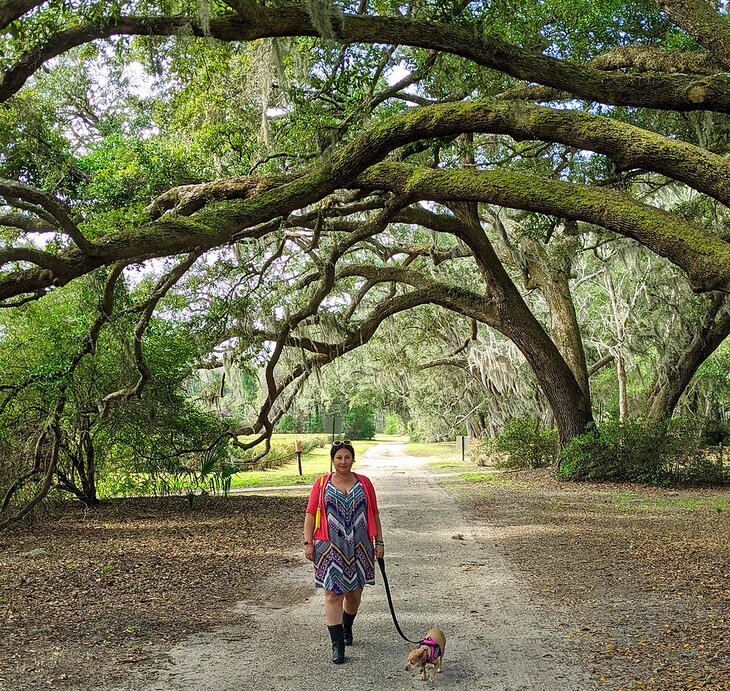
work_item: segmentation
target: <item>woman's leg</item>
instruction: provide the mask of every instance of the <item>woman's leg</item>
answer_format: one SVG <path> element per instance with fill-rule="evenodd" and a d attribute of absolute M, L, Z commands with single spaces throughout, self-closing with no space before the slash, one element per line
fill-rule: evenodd
<path fill-rule="evenodd" d="M 332 662 L 335 664 L 342 664 L 345 660 L 345 649 L 343 619 L 343 602 L 344 596 L 325 589 L 324 593 L 325 599 L 325 617 L 332 643 Z"/>
<path fill-rule="evenodd" d="M 359 608 L 363 591 L 362 587 L 344 595 L 344 611 L 352 615 L 356 615 Z"/>
<path fill-rule="evenodd" d="M 342 623 L 343 611 L 343 601 L 346 596 L 341 594 L 338 594 L 328 590 L 324 590 L 325 604 L 325 619 L 328 626 L 334 625 Z"/>
<path fill-rule="evenodd" d="M 345 594 L 343 605 L 344 610 L 343 615 L 343 621 L 344 639 L 345 645 L 352 645 L 353 641 L 353 635 L 352 626 L 360 604 L 363 588 L 360 588 L 356 590 Z"/>

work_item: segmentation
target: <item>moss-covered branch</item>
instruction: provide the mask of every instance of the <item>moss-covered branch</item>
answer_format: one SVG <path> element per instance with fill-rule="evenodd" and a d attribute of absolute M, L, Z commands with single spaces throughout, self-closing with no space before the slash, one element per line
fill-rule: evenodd
<path fill-rule="evenodd" d="M 364 189 L 385 189 L 417 199 L 427 199 L 435 201 L 479 201 L 589 222 L 638 241 L 656 253 L 667 258 L 686 272 L 693 291 L 719 290 L 730 293 L 730 244 L 680 217 L 637 201 L 612 190 L 589 187 L 507 171 L 455 171 L 426 169 L 400 163 L 380 163 L 358 177 L 357 184 Z"/>
<path fill-rule="evenodd" d="M 585 100 L 610 104 L 684 111 L 697 109 L 730 112 L 730 79 L 721 73 L 708 76 L 610 73 L 588 66 L 556 59 L 459 26 L 395 16 L 374 17 L 341 14 L 333 17 L 331 38 L 343 44 L 358 43 L 408 45 L 457 55 L 485 67 L 503 72 L 521 80 L 554 88 Z M 248 41 L 262 38 L 319 35 L 304 5 L 269 7 L 250 5 L 243 14 L 233 14 L 204 23 L 190 16 L 147 17 L 133 16 L 111 17 L 53 34 L 42 44 L 34 47 L 22 54 L 0 79 L 0 100 L 5 100 L 18 91 L 33 73 L 51 59 L 74 47 L 96 40 L 122 35 L 187 36 L 211 37 L 226 41 Z"/>
<path fill-rule="evenodd" d="M 643 129 L 575 111 L 560 111 L 517 103 L 478 102 L 449 104 L 415 109 L 369 129 L 325 162 L 292 176 L 244 178 L 173 190 L 152 204 L 155 216 L 180 204 L 180 212 L 196 211 L 188 219 L 179 213 L 168 213 L 137 229 L 116 234 L 82 249 L 70 248 L 44 258 L 44 266 L 0 275 L 0 300 L 64 284 L 78 276 L 115 261 L 144 259 L 218 247 L 240 239 L 261 237 L 296 210 L 315 204 L 336 189 L 351 187 L 355 178 L 399 146 L 424 138 L 447 136 L 462 132 L 484 132 L 508 134 L 518 139 L 543 139 L 598 151 L 612 157 L 620 167 L 640 167 L 656 170 L 730 204 L 730 163 L 721 157 L 685 143 L 656 135 Z M 400 190 L 406 194 L 426 194 L 441 201 L 469 198 L 460 181 L 469 181 L 473 199 L 586 220 L 636 239 L 686 269 L 696 290 L 726 290 L 730 282 L 726 243 L 672 215 L 633 201 L 616 193 L 508 173 L 494 172 L 480 176 L 422 170 L 424 187 L 418 185 L 418 169 L 407 166 L 393 168 L 395 179 L 386 180 L 388 168 L 379 166 L 360 177 L 356 186 L 372 189 Z"/>
<path fill-rule="evenodd" d="M 657 0 L 657 4 L 683 29 L 700 45 L 707 49 L 714 59 L 726 69 L 730 69 L 730 29 L 724 17 L 715 10 L 715 3 L 709 3 L 705 0 Z"/>

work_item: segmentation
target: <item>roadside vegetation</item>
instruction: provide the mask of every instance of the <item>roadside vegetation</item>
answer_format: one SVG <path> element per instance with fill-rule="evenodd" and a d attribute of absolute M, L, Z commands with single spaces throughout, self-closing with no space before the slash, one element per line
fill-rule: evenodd
<path fill-rule="evenodd" d="M 275 442 L 281 450 L 280 462 L 275 465 L 269 465 L 268 458 L 264 457 L 262 462 L 243 472 L 238 472 L 231 477 L 231 488 L 297 485 L 311 485 L 319 475 L 330 472 L 330 440 L 326 436 L 316 435 L 317 447 L 312 448 L 301 456 L 302 476 L 299 475 L 299 465 L 296 457 L 285 450 L 293 448 L 295 440 L 301 439 L 301 435 L 285 435 L 279 434 L 272 438 L 272 447 Z M 379 440 L 362 441 L 351 440 L 356 453 L 356 459 L 362 455 L 367 448 L 377 444 Z M 260 469 L 260 465 L 266 465 L 266 469 Z"/>

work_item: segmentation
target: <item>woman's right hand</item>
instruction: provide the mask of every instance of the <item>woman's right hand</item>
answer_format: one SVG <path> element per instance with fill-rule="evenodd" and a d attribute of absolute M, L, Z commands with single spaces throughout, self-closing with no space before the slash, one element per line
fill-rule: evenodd
<path fill-rule="evenodd" d="M 315 553 L 314 545 L 310 544 L 305 545 L 304 554 L 305 558 L 310 561 L 314 561 Z"/>

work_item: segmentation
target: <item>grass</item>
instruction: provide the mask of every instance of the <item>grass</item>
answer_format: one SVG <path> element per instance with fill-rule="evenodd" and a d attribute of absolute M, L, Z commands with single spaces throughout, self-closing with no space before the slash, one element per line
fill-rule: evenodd
<path fill-rule="evenodd" d="M 473 484 L 486 484 L 495 485 L 503 487 L 510 487 L 515 484 L 513 479 L 499 471 L 484 471 L 480 472 L 466 472 L 461 475 L 460 479 Z"/>
<path fill-rule="evenodd" d="M 715 513 L 723 513 L 730 510 L 730 500 L 716 496 L 709 497 L 665 496 L 642 496 L 633 492 L 625 491 L 604 493 L 602 495 L 607 503 L 601 507 L 595 507 L 595 511 L 603 510 L 614 513 L 623 514 L 666 512 L 680 511 L 685 512 L 698 512 L 709 511 Z"/>
<path fill-rule="evenodd" d="M 410 455 L 428 458 L 426 465 L 430 468 L 439 472 L 457 475 L 468 482 L 475 483 L 485 482 L 498 483 L 505 486 L 511 482 L 505 478 L 500 478 L 499 474 L 491 469 L 483 469 L 467 457 L 462 460 L 462 452 L 456 447 L 456 442 L 450 441 L 446 442 L 437 442 L 425 443 L 415 442 L 406 444 L 403 451 Z"/>
<path fill-rule="evenodd" d="M 455 442 L 411 443 L 407 435 L 392 435 L 376 434 L 373 441 L 353 441 L 357 459 L 367 448 L 383 443 L 404 442 L 403 452 L 410 455 L 431 458 L 427 463 L 430 467 L 443 472 L 461 473 L 463 477 L 473 482 L 484 481 L 492 475 L 489 471 L 479 472 L 476 465 L 468 459 L 462 462 L 461 452 L 457 450 Z M 318 475 L 329 472 L 329 447 L 322 447 L 302 456 L 302 477 L 298 473 L 297 461 L 293 461 L 275 469 L 241 472 L 232 477 L 232 488 L 243 487 L 253 487 L 299 485 L 307 486 L 312 484 Z M 283 438 L 295 435 L 274 435 Z"/>
<path fill-rule="evenodd" d="M 240 472 L 232 476 L 231 488 L 248 487 L 274 487 L 296 485 L 310 486 L 318 476 L 330 471 L 330 465 L 329 446 L 318 448 L 307 454 L 302 454 L 302 469 L 303 475 L 299 476 L 298 464 L 295 460 L 273 469 Z M 373 441 L 352 441 L 356 456 L 360 456 L 366 449 L 385 439 L 377 439 Z M 357 471 L 357 461 L 353 470 Z"/>

